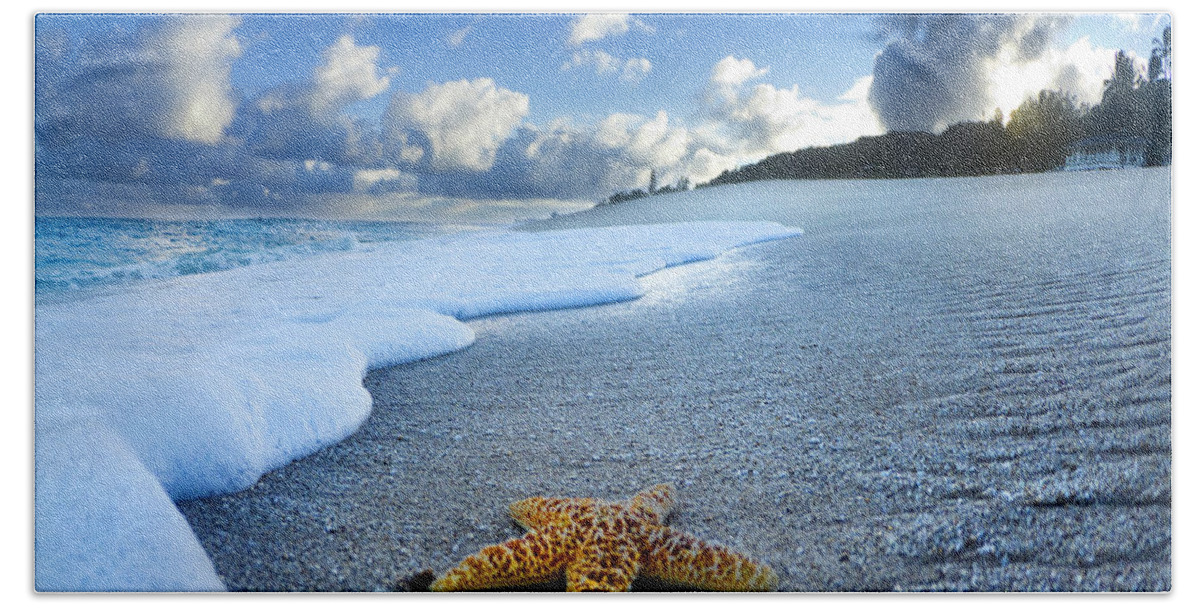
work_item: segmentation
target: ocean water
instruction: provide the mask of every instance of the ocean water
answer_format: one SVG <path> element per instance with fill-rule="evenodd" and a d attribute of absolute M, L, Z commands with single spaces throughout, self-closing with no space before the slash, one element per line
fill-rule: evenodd
<path fill-rule="evenodd" d="M 421 359 L 468 347 L 476 337 L 465 320 L 486 315 L 592 305 L 640 297 L 643 288 L 637 277 L 668 266 L 712 258 L 736 246 L 797 235 L 800 231 L 770 222 L 697 222 L 526 233 L 500 229 L 264 221 L 168 222 L 90 221 L 41 221 L 37 227 L 38 300 L 35 309 L 35 587 L 41 591 L 189 591 L 222 589 L 221 580 L 173 501 L 245 489 L 267 472 L 352 434 L 371 412 L 371 396 L 361 384 L 368 369 Z"/>
<path fill-rule="evenodd" d="M 382 242 L 415 240 L 480 228 L 476 226 L 410 222 L 350 221 L 290 219 L 155 220 L 149 219 L 49 217 L 36 217 L 35 222 L 35 294 L 39 301 L 84 296 L 109 288 L 124 288 L 144 281 L 211 272 L 335 251 L 348 251 Z"/>

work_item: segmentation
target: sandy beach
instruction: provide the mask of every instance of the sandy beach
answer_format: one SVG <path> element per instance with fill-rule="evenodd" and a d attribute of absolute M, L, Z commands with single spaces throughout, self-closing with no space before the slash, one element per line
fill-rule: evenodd
<path fill-rule="evenodd" d="M 372 371 L 363 382 L 374 398 L 371 418 L 347 440 L 270 473 L 245 492 L 178 503 L 230 590 L 389 591 L 420 570 L 444 571 L 481 547 L 518 536 L 506 505 L 534 494 L 624 499 L 655 483 L 674 482 L 681 501 L 670 525 L 764 561 L 779 573 L 781 591 L 971 590 L 976 591 L 1163 591 L 1171 589 L 1171 213 L 1169 169 L 956 179 L 753 183 L 632 201 L 524 227 L 538 229 L 709 219 L 773 220 L 805 230 L 802 236 L 741 248 L 706 262 L 675 267 L 644 277 L 646 296 L 623 304 L 473 319 L 474 345 L 443 357 Z"/>

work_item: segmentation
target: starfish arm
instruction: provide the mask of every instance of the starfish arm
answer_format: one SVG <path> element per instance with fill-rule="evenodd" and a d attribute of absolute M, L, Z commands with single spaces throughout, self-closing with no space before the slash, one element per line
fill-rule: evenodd
<path fill-rule="evenodd" d="M 634 511 L 647 517 L 655 524 L 663 524 L 675 506 L 675 487 L 670 484 L 659 484 L 638 493 L 630 501 L 630 508 Z"/>
<path fill-rule="evenodd" d="M 770 591 L 775 589 L 778 583 L 778 577 L 770 567 L 725 547 L 709 543 L 691 535 L 660 526 L 648 536 L 641 563 L 641 571 L 643 575 L 657 578 L 667 583 L 687 586 L 709 591 Z"/>
<path fill-rule="evenodd" d="M 567 592 L 596 591 L 613 592 L 628 591 L 639 571 L 639 555 L 633 543 L 620 543 L 605 539 L 600 542 L 582 546 L 574 561 L 566 567 Z"/>
<path fill-rule="evenodd" d="M 551 581 L 560 576 L 565 569 L 569 553 L 565 539 L 543 532 L 533 531 L 520 538 L 484 548 L 474 555 L 468 557 L 431 584 L 430 589 L 434 591 L 468 591 L 537 584 Z"/>
<path fill-rule="evenodd" d="M 542 529 L 546 527 L 568 525 L 573 516 L 577 516 L 581 510 L 592 507 L 596 502 L 591 499 L 545 497 L 537 496 L 514 502 L 509 507 L 510 516 L 526 530 Z"/>

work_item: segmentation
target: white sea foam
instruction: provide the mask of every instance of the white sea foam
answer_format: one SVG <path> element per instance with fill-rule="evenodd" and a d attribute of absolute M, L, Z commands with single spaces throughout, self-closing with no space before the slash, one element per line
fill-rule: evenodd
<path fill-rule="evenodd" d="M 84 301 L 38 304 L 35 319 L 36 587 L 40 590 L 220 590 L 221 582 L 172 500 L 235 491 L 252 485 L 263 473 L 348 436 L 367 418 L 372 400 L 360 382 L 368 368 L 434 356 L 468 346 L 475 336 L 461 320 L 491 314 L 589 305 L 635 298 L 642 292 L 636 277 L 672 265 L 710 258 L 735 246 L 799 234 L 796 230 L 765 222 L 703 222 L 574 230 L 534 234 L 495 232 L 455 235 L 414 242 L 381 243 L 369 250 L 353 250 L 176 278 Z"/>

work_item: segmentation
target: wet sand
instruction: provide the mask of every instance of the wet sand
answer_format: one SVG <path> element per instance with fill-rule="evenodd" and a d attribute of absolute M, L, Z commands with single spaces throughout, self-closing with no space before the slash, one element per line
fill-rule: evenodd
<path fill-rule="evenodd" d="M 508 503 L 535 494 L 624 498 L 653 483 L 674 482 L 680 494 L 671 525 L 770 563 L 780 576 L 780 591 L 983 590 L 1163 591 L 1171 588 L 1171 333 L 1169 173 L 1162 169 L 1089 174 L 886 182 L 768 182 L 646 199 L 528 226 L 533 229 L 688 219 L 772 219 L 805 228 L 804 236 L 742 248 L 706 262 L 676 267 L 645 277 L 646 297 L 607 306 L 476 319 L 477 343 L 451 355 L 371 372 L 363 382 L 375 398 L 373 414 L 353 437 L 276 471 L 243 493 L 179 503 L 230 590 L 394 590 L 419 570 L 443 571 L 480 548 L 519 535 L 506 513 Z"/>

